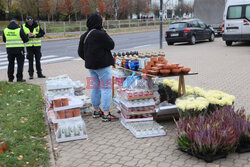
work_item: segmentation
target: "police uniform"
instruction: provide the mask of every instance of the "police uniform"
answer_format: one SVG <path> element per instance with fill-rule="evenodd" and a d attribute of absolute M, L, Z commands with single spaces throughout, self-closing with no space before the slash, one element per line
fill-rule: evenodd
<path fill-rule="evenodd" d="M 23 75 L 24 55 L 24 43 L 28 41 L 28 39 L 27 35 L 25 35 L 24 31 L 16 24 L 16 20 L 13 20 L 8 26 L 8 27 L 4 29 L 3 36 L 3 40 L 6 44 L 6 49 L 7 51 L 9 64 L 8 65 L 8 76 L 9 82 L 13 82 L 14 78 L 15 58 L 17 61 L 17 65 L 18 65 L 16 77 L 18 82 L 23 82 L 26 80 L 23 80 Z"/>
<path fill-rule="evenodd" d="M 44 32 L 36 22 L 32 22 L 32 25 L 27 24 L 27 20 L 25 24 L 23 24 L 23 29 L 26 35 L 27 34 L 32 33 L 36 35 L 36 37 L 29 37 L 29 41 L 25 44 L 27 51 L 27 58 L 29 61 L 29 68 L 28 72 L 29 72 L 30 79 L 33 79 L 34 68 L 33 65 L 34 58 L 35 56 L 37 74 L 39 78 L 45 78 L 45 77 L 42 73 L 41 65 L 40 61 L 42 56 L 41 51 L 41 37 L 43 37 L 45 33 Z"/>

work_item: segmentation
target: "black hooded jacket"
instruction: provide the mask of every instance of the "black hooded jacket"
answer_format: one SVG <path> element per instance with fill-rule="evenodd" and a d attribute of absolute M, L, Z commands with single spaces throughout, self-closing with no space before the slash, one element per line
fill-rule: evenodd
<path fill-rule="evenodd" d="M 24 47 L 18 47 L 14 48 L 6 48 L 8 54 L 15 54 L 24 53 Z M 28 35 L 25 34 L 23 29 L 21 28 L 20 32 L 20 36 L 24 43 L 28 42 L 29 38 L 28 40 Z M 19 25 L 18 25 L 14 22 L 12 22 L 6 27 L 12 30 L 19 28 L 20 28 Z M 6 38 L 4 32 L 3 35 L 3 42 L 6 42 Z"/>
<path fill-rule="evenodd" d="M 33 22 L 32 26 L 31 24 L 30 26 L 26 21 L 25 25 L 28 29 L 29 27 L 30 32 L 33 32 L 34 28 L 35 28 L 39 25 L 38 24 L 37 22 Z M 45 34 L 45 33 L 42 29 L 40 25 L 40 29 L 39 32 L 36 36 L 36 38 L 40 38 L 44 36 Z M 32 38 L 34 37 L 29 37 Z"/>
<path fill-rule="evenodd" d="M 114 60 L 111 51 L 114 47 L 115 46 L 114 42 L 108 34 L 103 30 L 102 29 L 102 20 L 101 16 L 97 14 L 93 14 L 88 18 L 87 23 L 88 31 L 83 34 L 80 39 L 78 50 L 78 53 L 80 57 L 84 60 L 85 60 L 85 67 L 88 69 L 98 69 L 114 65 Z M 84 42 L 85 38 L 90 31 L 90 30 L 94 29 L 96 29 L 91 32 L 86 40 L 86 41 L 85 45 Z"/>

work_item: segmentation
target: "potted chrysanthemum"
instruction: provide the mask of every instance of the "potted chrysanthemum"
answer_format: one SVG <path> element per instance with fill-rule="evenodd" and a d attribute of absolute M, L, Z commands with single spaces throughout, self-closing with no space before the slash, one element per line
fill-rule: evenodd
<path fill-rule="evenodd" d="M 197 95 L 189 95 L 189 96 L 178 98 L 176 101 L 176 106 L 177 106 L 180 117 L 182 117 L 186 118 L 190 116 L 197 116 L 201 114 L 206 114 L 209 103 L 209 101 L 203 97 L 201 97 Z"/>

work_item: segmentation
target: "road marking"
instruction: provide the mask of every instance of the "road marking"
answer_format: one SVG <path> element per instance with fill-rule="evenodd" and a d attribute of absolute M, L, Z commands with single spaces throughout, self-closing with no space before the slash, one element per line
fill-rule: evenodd
<path fill-rule="evenodd" d="M 62 57 L 60 58 L 56 58 L 45 60 L 41 60 L 41 64 L 52 62 L 59 61 L 59 60 L 63 60 L 72 59 L 72 57 Z M 7 64 L 5 62 L 5 66 L 0 67 L 0 70 L 7 69 L 8 67 L 8 61 Z M 26 59 L 26 63 L 25 61 L 24 66 L 28 66 L 28 63 Z M 15 64 L 15 67 L 17 67 L 17 64 Z M 44 58 L 46 58 L 45 56 Z M 1 62 L 0 64 L 1 66 Z M 34 63 L 35 65 L 35 62 Z"/>
<path fill-rule="evenodd" d="M 0 55 L 0 58 L 4 58 L 8 56 L 6 55 Z"/>
<path fill-rule="evenodd" d="M 6 56 L 6 52 L 0 52 L 0 55 L 4 55 L 5 54 Z"/>
<path fill-rule="evenodd" d="M 50 56 L 44 56 L 41 58 L 41 62 L 46 59 L 57 57 L 58 56 L 52 55 L 48 55 Z M 0 65 L 8 65 L 8 62 L 7 57 L 6 59 L 0 60 Z M 29 60 L 25 59 L 25 63 L 26 62 Z M 34 63 L 35 65 L 35 60 Z"/>

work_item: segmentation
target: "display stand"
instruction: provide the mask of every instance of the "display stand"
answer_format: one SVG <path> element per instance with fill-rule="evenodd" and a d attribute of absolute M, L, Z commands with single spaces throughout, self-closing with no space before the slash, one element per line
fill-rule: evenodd
<path fill-rule="evenodd" d="M 166 76 L 160 75 L 156 75 L 146 74 L 140 71 L 133 71 L 129 69 L 124 68 L 119 66 L 116 66 L 116 68 L 131 72 L 133 72 L 138 75 L 145 77 L 146 76 L 148 80 L 150 88 L 152 91 L 152 86 L 151 88 L 152 83 L 152 79 L 155 78 L 164 78 L 175 77 L 179 77 L 178 94 L 179 98 L 181 95 L 186 96 L 185 82 L 184 77 L 185 76 L 196 75 L 199 74 L 194 72 L 190 72 L 187 74 L 179 73 L 181 74 L 175 75 L 171 74 Z M 177 113 L 170 113 L 172 114 L 162 115 L 154 114 L 154 119 L 157 120 L 162 120 L 172 118 L 174 117 L 175 118 L 179 116 L 179 114 Z M 114 77 L 112 77 L 112 99 L 114 96 Z M 168 106 L 163 109 L 167 110 L 171 110 L 176 109 L 176 105 L 169 107 Z"/>
<path fill-rule="evenodd" d="M 131 72 L 135 72 L 137 75 L 144 76 L 146 75 L 147 79 L 148 77 L 149 85 L 150 86 L 153 84 L 149 84 L 152 83 L 152 78 L 162 78 L 175 77 L 179 77 L 179 81 L 178 92 L 179 97 L 180 97 L 182 92 L 183 96 L 187 96 L 186 95 L 185 83 L 184 76 L 196 75 L 199 73 L 190 72 L 187 74 L 182 74 L 182 73 L 177 75 L 173 75 L 171 74 L 166 76 L 160 75 L 156 75 L 146 74 L 140 71 L 132 71 L 132 70 L 117 66 L 115 67 L 121 69 Z M 114 77 L 112 77 L 112 99 L 114 96 Z M 151 87 L 150 89 L 152 89 Z"/>

